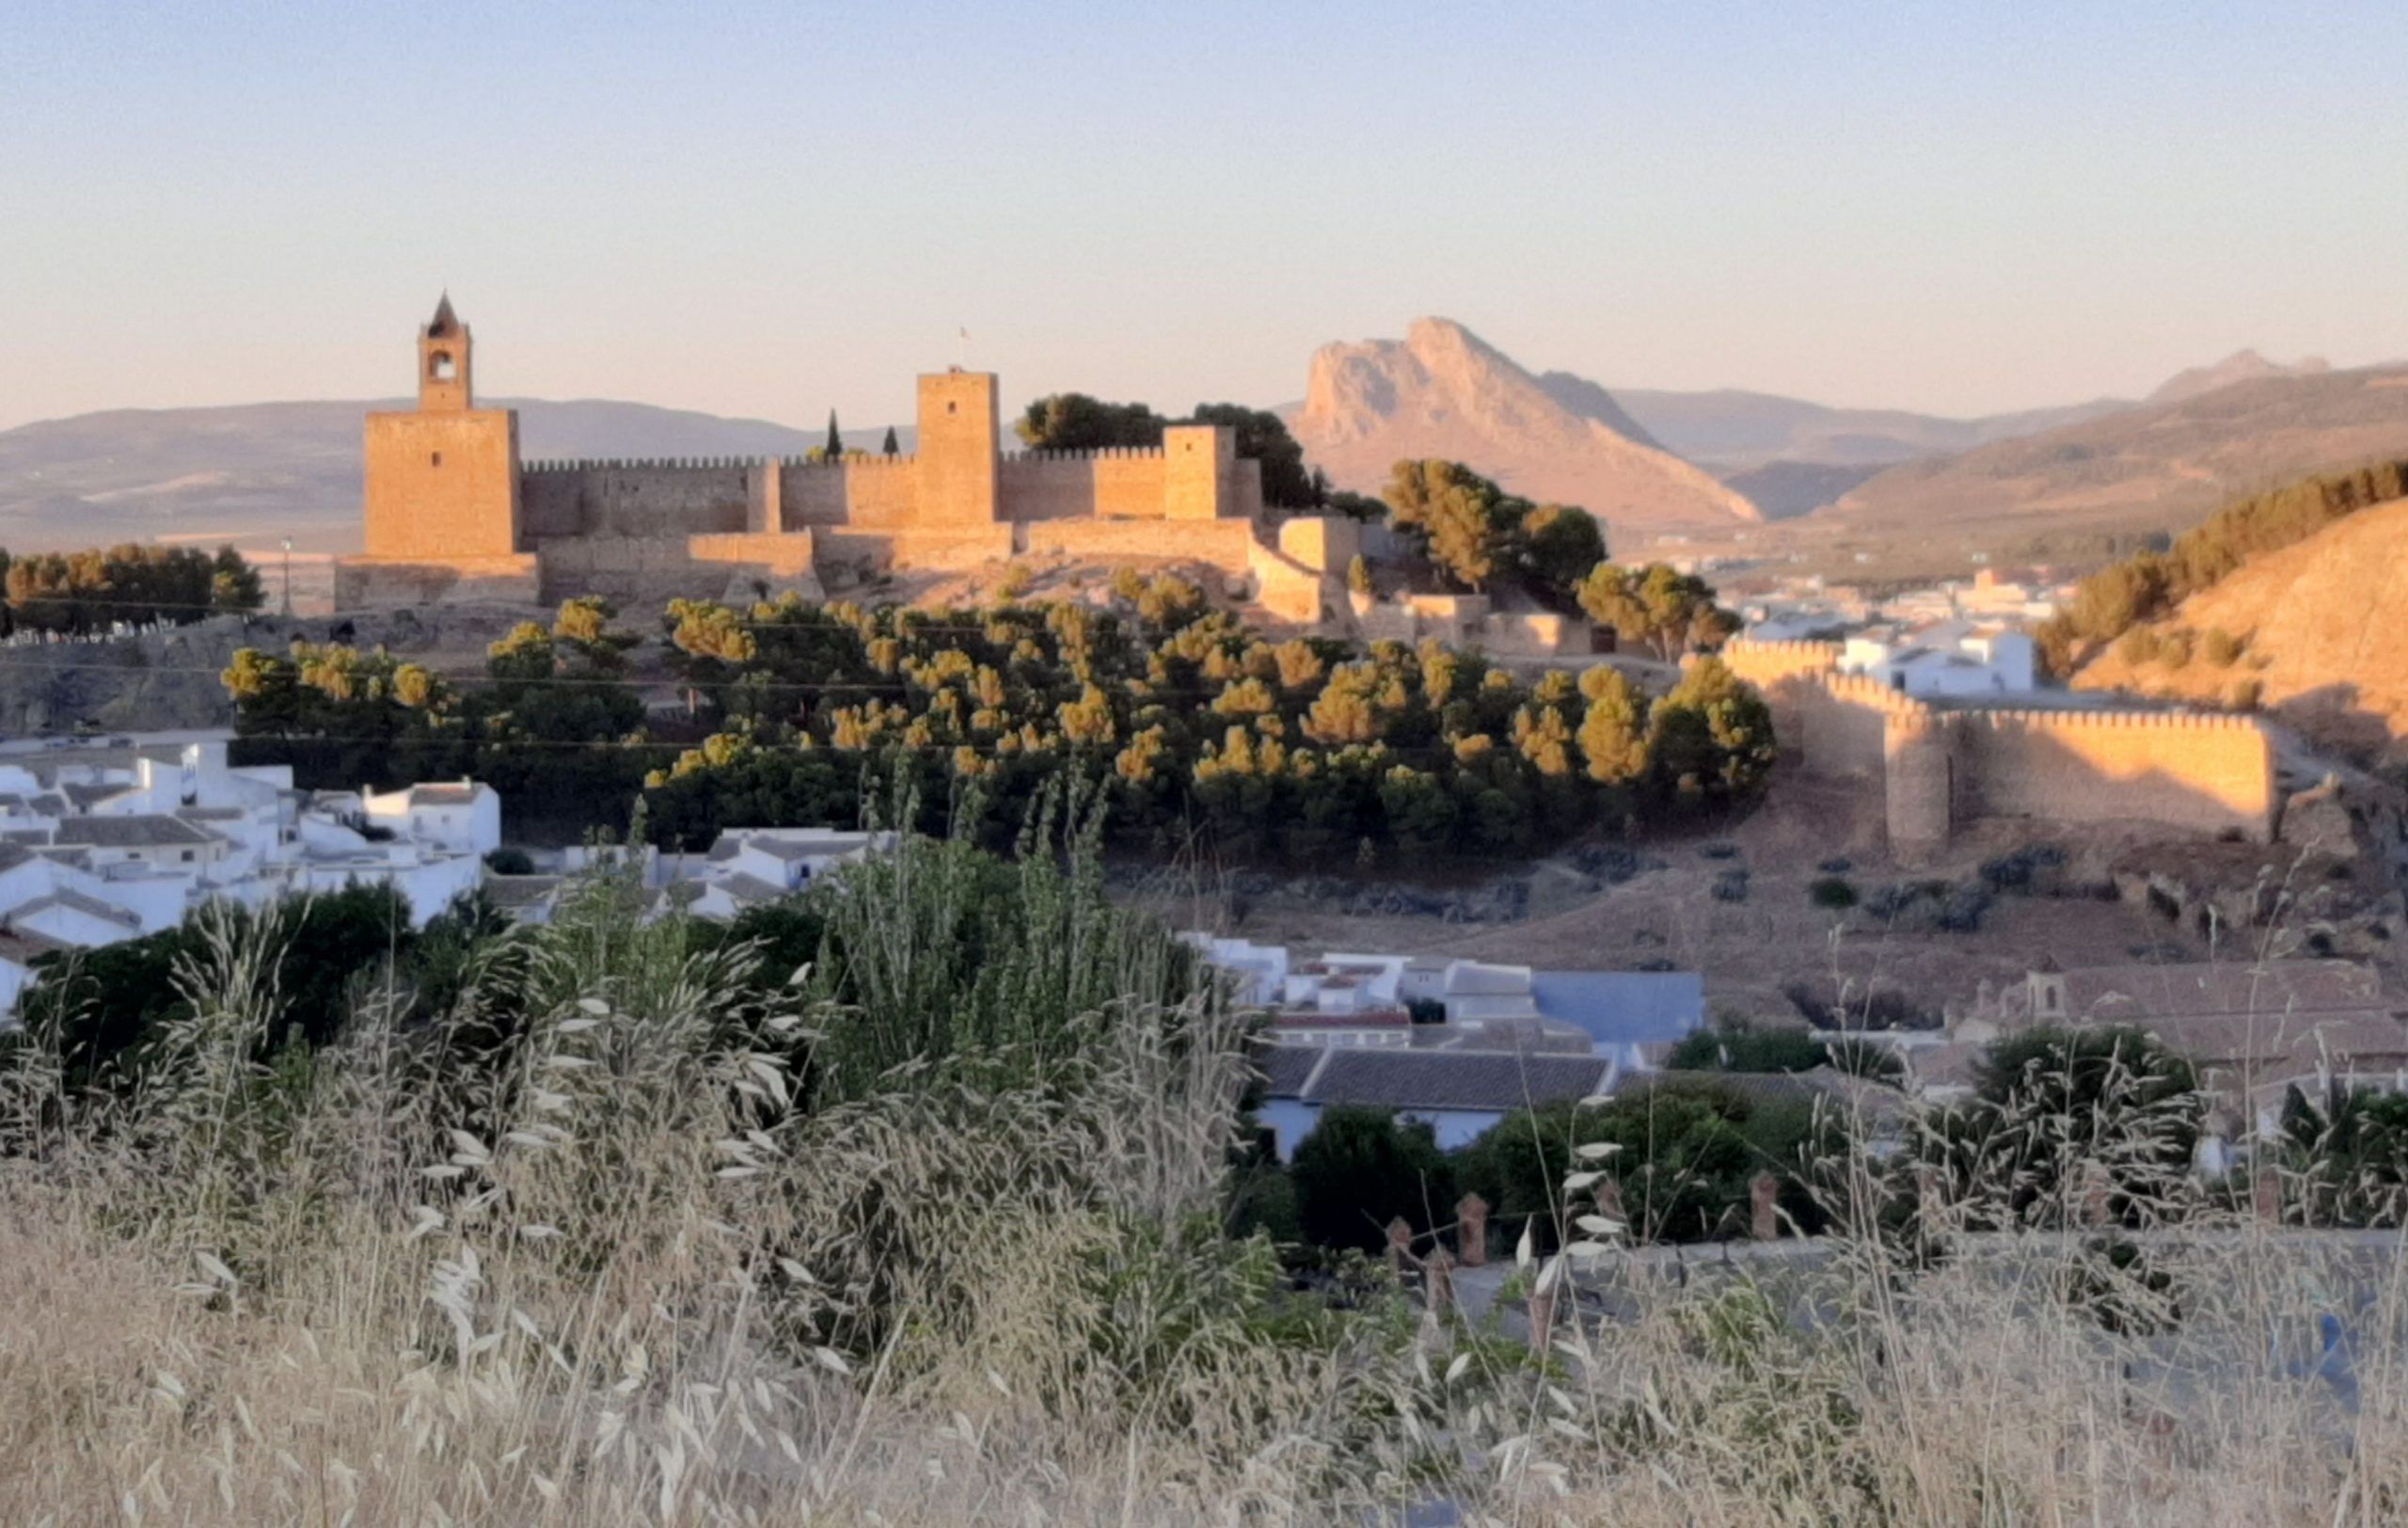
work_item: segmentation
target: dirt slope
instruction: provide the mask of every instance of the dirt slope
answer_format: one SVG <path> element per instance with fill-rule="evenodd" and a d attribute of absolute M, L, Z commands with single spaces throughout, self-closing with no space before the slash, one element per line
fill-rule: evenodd
<path fill-rule="evenodd" d="M 2159 660 L 2135 666 L 2113 648 L 2085 667 L 2075 681 L 2080 688 L 2129 688 L 2219 703 L 2231 699 L 2236 687 L 2254 680 L 2265 704 L 2308 735 L 2364 755 L 2408 758 L 2408 500 L 2398 500 L 2356 513 L 2297 545 L 2257 558 L 2216 585 L 2194 596 L 2155 631 L 2193 633 L 2193 656 L 2178 668 Z M 2206 633 L 2216 629 L 2247 642 L 2241 659 L 2219 667 L 2204 654 Z"/>

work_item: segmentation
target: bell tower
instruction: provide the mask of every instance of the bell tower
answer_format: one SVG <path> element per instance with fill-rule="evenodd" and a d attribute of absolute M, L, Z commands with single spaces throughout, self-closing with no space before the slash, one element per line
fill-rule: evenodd
<path fill-rule="evenodd" d="M 421 411 L 463 411 L 473 407 L 470 375 L 471 338 L 468 327 L 458 320 L 445 293 L 431 321 L 421 331 L 419 342 L 420 362 L 419 405 Z"/>
<path fill-rule="evenodd" d="M 458 318 L 446 295 L 418 336 L 420 380 L 416 408 L 372 411 L 364 422 L 365 559 L 450 566 L 520 555 L 520 468 L 515 410 L 476 407 L 471 390 L 469 329 Z"/>

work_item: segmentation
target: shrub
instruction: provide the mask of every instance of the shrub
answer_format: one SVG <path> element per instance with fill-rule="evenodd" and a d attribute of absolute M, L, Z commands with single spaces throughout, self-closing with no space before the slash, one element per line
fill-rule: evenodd
<path fill-rule="evenodd" d="M 1806 1071 L 1822 1064 L 1826 1057 L 1822 1043 L 1811 1033 L 1795 1030 L 1753 1031 L 1743 1029 L 1700 1030 L 1684 1038 L 1671 1052 L 1666 1064 L 1674 1070 L 1751 1073 L 1791 1073 Z"/>
<path fill-rule="evenodd" d="M 1858 905 L 1860 899 L 1856 889 L 1847 880 L 1835 876 L 1815 880 L 1809 887 L 1809 899 L 1817 907 L 1832 911 L 1846 911 Z"/>
<path fill-rule="evenodd" d="M 1374 1251 L 1386 1246 L 1386 1225 L 1401 1217 L 1419 1234 L 1453 1219 L 1454 1172 L 1426 1122 L 1399 1121 L 1384 1108 L 1340 1106 L 1323 1109 L 1311 1132 L 1296 1148 L 1291 1169 L 1298 1224 L 1304 1238 L 1324 1248 Z"/>
<path fill-rule="evenodd" d="M 2243 650 L 2243 643 L 2221 627 L 2213 627 L 2206 632 L 2201 645 L 2202 655 L 2208 662 L 2218 668 L 2228 668 L 2238 661 Z"/>
<path fill-rule="evenodd" d="M 1716 900 L 1730 903 L 1745 903 L 1750 898 L 1750 873 L 1744 868 L 1733 868 L 1717 873 L 1710 885 L 1710 894 Z"/>
<path fill-rule="evenodd" d="M 515 846 L 503 846 L 489 852 L 483 859 L 487 869 L 498 875 L 527 875 L 534 872 L 534 861 L 525 850 Z"/>
<path fill-rule="evenodd" d="M 2141 667 L 2156 661 L 2159 653 L 2159 640 L 2155 632 L 2146 628 L 2135 627 L 2123 634 L 2115 645 L 2117 657 L 2130 666 Z"/>

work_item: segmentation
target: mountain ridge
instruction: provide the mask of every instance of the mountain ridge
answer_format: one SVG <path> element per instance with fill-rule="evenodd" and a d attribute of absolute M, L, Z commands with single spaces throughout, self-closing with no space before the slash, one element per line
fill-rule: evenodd
<path fill-rule="evenodd" d="M 1412 321 L 1403 339 L 1325 343 L 1313 353 L 1306 397 L 1290 422 L 1307 455 L 1341 487 L 1374 492 L 1399 458 L 1441 457 L 1458 460 L 1527 498 L 1578 505 L 1611 527 L 1728 526 L 1760 519 L 1756 506 L 1700 468 L 1660 448 L 1594 383 L 1592 396 L 1561 387 L 1552 393 L 1536 376 L 1457 322 L 1428 316 Z M 1568 391 L 1581 406 L 1568 406 L 1560 394 Z M 1621 417 L 1633 434 L 1608 422 Z"/>

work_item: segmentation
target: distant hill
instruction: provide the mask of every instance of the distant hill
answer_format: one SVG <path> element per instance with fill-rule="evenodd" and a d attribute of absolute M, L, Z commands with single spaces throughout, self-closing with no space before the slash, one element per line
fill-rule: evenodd
<path fill-rule="evenodd" d="M 2218 704 L 2230 703 L 2237 686 L 2255 684 L 2260 703 L 2326 743 L 2396 760 L 2408 756 L 2408 626 L 2400 619 L 2400 591 L 2408 588 L 2408 499 L 2359 510 L 2294 545 L 2253 558 L 2147 629 L 2158 638 L 2188 632 L 2188 660 L 2177 666 L 2157 659 L 2134 664 L 2124 644 L 2111 645 L 2075 676 L 2079 689 L 2137 689 Z M 2222 666 L 2206 656 L 2206 634 L 2213 629 L 2246 642 L 2241 657 Z"/>
<path fill-rule="evenodd" d="M 2179 403 L 2235 384 L 2274 377 L 2317 375 L 2331 371 L 2329 362 L 2321 358 L 2305 358 L 2289 366 L 2272 361 L 2253 349 L 2244 349 L 2210 365 L 2181 371 L 2151 392 L 2144 402 L 2151 404 Z"/>
<path fill-rule="evenodd" d="M 1726 485 L 1747 497 L 1767 520 L 1782 520 L 1805 516 L 1832 503 L 1858 485 L 1884 470 L 1883 464 L 1837 465 L 1805 461 L 1779 460 L 1721 475 Z"/>
<path fill-rule="evenodd" d="M 60 549 L 126 539 L 185 538 L 265 546 L 289 533 L 306 549 L 356 550 L 360 533 L 362 415 L 372 408 L 405 406 L 396 400 L 264 404 L 204 408 L 108 411 L 30 424 L 0 433 L 0 545 L 14 550 Z M 642 457 L 800 454 L 824 442 L 824 432 L 622 402 L 495 399 L 492 405 L 519 409 L 522 455 L 529 459 L 573 456 Z M 884 427 L 845 433 L 848 447 L 874 451 L 883 442 Z"/>
<path fill-rule="evenodd" d="M 1663 447 L 1690 460 L 1726 471 L 1745 470 L 1782 462 L 1862 468 L 1966 451 L 1989 441 L 2036 433 L 2130 407 L 2127 401 L 2105 399 L 2059 407 L 1958 420 L 1904 410 L 1835 407 L 1779 395 L 1733 390 L 1694 392 L 1616 388 L 1611 395 Z M 1556 372 L 1542 380 L 1550 386 L 1577 383 L 1580 379 Z"/>
<path fill-rule="evenodd" d="M 2312 472 L 2408 449 L 2408 367 L 2269 375 L 1979 447 L 1954 456 L 1906 463 L 1880 471 L 1817 516 L 1866 535 L 1899 536 L 1978 527 L 1988 537 L 2083 531 L 2181 530 L 2224 500 Z"/>
<path fill-rule="evenodd" d="M 1291 424 L 1309 458 L 1342 487 L 1375 492 L 1401 457 L 1441 457 L 1459 460 L 1525 497 L 1582 505 L 1613 529 L 1718 526 L 1759 518 L 1755 506 L 1703 470 L 1658 448 L 1594 384 L 1551 388 L 1460 325 L 1425 317 L 1410 325 L 1405 340 L 1325 344 L 1312 358 L 1307 395 Z"/>

